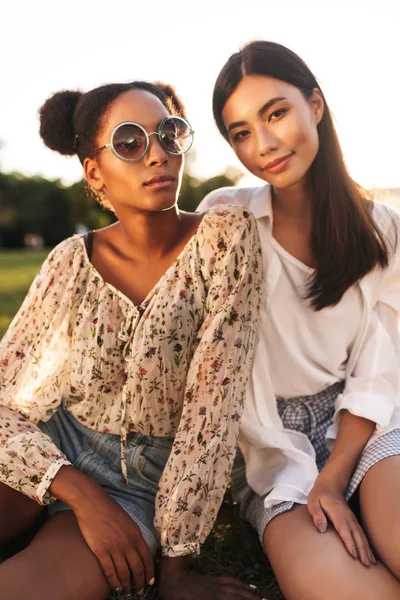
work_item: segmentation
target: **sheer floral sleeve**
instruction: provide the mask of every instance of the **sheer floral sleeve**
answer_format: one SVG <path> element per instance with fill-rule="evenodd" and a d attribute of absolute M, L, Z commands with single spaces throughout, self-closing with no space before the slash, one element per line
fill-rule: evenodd
<path fill-rule="evenodd" d="M 73 257 L 70 240 L 66 240 L 51 252 L 33 283 L 20 309 L 0 343 L 0 481 L 43 504 L 55 499 L 46 491 L 61 465 L 70 464 L 57 447 L 35 424 L 40 420 L 47 420 L 60 403 L 65 379 L 65 367 L 68 356 L 68 314 L 75 281 L 70 276 Z"/>
<path fill-rule="evenodd" d="M 173 556 L 199 552 L 199 548 L 211 530 L 224 495 L 235 454 L 239 427 L 253 354 L 262 285 L 261 251 L 256 222 L 250 213 L 238 207 L 221 207 L 208 212 L 209 223 L 198 246 L 203 278 L 208 289 L 205 308 L 205 317 L 198 333 L 187 377 L 184 403 L 179 426 L 168 462 L 161 479 L 156 504 L 155 525 L 161 532 L 161 541 L 164 555 Z"/>

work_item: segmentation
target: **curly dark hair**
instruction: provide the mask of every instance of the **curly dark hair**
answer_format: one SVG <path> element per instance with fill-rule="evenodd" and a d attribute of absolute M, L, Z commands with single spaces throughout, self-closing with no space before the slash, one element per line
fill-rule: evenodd
<path fill-rule="evenodd" d="M 96 150 L 96 140 L 112 103 L 122 94 L 128 91 L 137 89 L 147 91 L 157 97 L 171 114 L 179 114 L 184 116 L 184 106 L 170 84 L 136 81 L 129 83 L 115 83 L 104 85 L 87 92 L 63 90 L 52 95 L 42 106 L 39 111 L 40 127 L 40 135 L 45 145 L 63 155 L 77 155 L 82 165 L 85 158 L 91 155 Z"/>

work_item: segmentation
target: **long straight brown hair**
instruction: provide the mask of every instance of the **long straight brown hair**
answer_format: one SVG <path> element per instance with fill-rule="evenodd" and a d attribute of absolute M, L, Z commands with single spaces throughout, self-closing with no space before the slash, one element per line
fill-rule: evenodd
<path fill-rule="evenodd" d="M 309 171 L 312 193 L 313 213 L 311 248 L 316 264 L 315 274 L 309 286 L 308 297 L 316 311 L 337 304 L 348 288 L 377 266 L 383 268 L 388 265 L 388 248 L 383 235 L 374 221 L 371 211 L 373 205 L 367 192 L 352 180 L 347 171 L 329 108 L 317 80 L 303 60 L 285 46 L 267 41 L 255 41 L 249 43 L 240 51 L 232 55 L 222 69 L 215 83 L 213 97 L 213 112 L 218 129 L 228 142 L 229 137 L 222 119 L 222 111 L 228 99 L 245 75 L 265 75 L 288 83 L 298 88 L 306 99 L 310 98 L 314 88 L 320 89 L 325 105 L 324 114 L 318 126 L 319 149 Z"/>

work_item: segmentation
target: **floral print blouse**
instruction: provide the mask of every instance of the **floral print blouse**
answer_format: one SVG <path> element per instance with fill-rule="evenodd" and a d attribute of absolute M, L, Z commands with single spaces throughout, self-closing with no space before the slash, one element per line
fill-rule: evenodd
<path fill-rule="evenodd" d="M 103 280 L 88 258 L 83 237 L 75 235 L 58 245 L 49 255 L 0 345 L 0 481 L 45 505 L 55 500 L 48 489 L 59 468 L 69 462 L 53 442 L 36 426 L 36 422 L 48 420 L 63 400 L 69 412 L 89 429 L 121 435 L 121 476 L 126 474 L 124 459 L 124 441 L 128 432 L 174 438 L 172 450 L 160 481 L 156 502 L 155 525 L 161 533 L 163 554 L 170 556 L 197 552 L 210 531 L 222 501 L 235 453 L 239 426 L 253 354 L 262 286 L 262 261 L 257 226 L 253 216 L 241 207 L 212 207 L 206 212 L 196 232 L 170 267 L 138 307 L 121 292 Z"/>

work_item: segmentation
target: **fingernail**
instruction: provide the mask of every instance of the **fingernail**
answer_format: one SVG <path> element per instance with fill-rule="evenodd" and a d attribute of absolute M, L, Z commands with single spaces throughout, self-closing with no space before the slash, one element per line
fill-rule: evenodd
<path fill-rule="evenodd" d="M 249 587 L 254 590 L 258 589 L 257 588 L 257 586 L 253 584 L 249 584 Z"/>
<path fill-rule="evenodd" d="M 373 564 L 377 564 L 377 563 L 376 559 L 372 553 L 369 556 L 370 559 Z"/>
<path fill-rule="evenodd" d="M 355 548 L 353 548 L 351 552 L 352 556 L 357 559 L 358 557 L 357 549 Z"/>
<path fill-rule="evenodd" d="M 320 532 L 321 533 L 325 533 L 326 531 L 326 527 L 324 523 L 320 522 L 318 522 L 317 525 L 317 527 Z"/>
<path fill-rule="evenodd" d="M 364 565 L 369 567 L 370 565 L 370 561 L 368 555 L 364 554 L 362 558 L 362 561 Z"/>
<path fill-rule="evenodd" d="M 153 586 L 155 582 L 155 578 L 154 577 L 147 583 L 152 586 L 152 584 Z"/>

